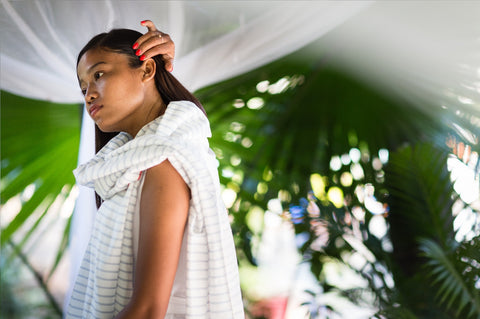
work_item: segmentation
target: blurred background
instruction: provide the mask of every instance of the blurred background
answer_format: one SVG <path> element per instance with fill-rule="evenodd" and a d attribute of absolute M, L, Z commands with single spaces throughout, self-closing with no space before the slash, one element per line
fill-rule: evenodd
<path fill-rule="evenodd" d="M 480 3 L 472 1 L 317 1 L 54 1 L 1 1 L 0 5 L 1 163 L 1 245 L 0 318 L 61 318 L 64 301 L 85 246 L 94 211 L 93 194 L 76 186 L 71 170 L 93 155 L 92 124 L 85 112 L 75 73 L 76 54 L 93 35 L 120 26 L 145 32 L 138 22 L 148 18 L 175 40 L 177 50 L 174 74 L 199 98 L 208 113 L 213 135 L 209 142 L 218 159 L 223 198 L 229 212 L 237 250 L 246 318 L 480 318 L 480 181 L 479 177 L 480 89 Z"/>

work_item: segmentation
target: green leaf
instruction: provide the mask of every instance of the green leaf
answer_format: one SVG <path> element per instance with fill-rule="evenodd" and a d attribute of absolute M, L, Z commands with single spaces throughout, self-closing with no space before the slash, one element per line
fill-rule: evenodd
<path fill-rule="evenodd" d="M 458 316 L 466 306 L 469 306 L 469 318 L 473 315 L 480 318 L 480 293 L 474 288 L 469 288 L 466 284 L 461 272 L 456 268 L 455 263 L 435 241 L 425 238 L 419 240 L 420 244 L 420 248 L 422 255 L 428 258 L 437 269 L 441 269 L 442 273 L 430 271 L 430 273 L 434 280 L 435 281 L 440 283 L 440 287 L 438 291 L 437 295 L 441 297 L 441 303 L 445 304 L 447 309 L 452 309 L 455 301 L 459 301 L 456 307 L 456 315 Z"/>
<path fill-rule="evenodd" d="M 71 227 L 71 221 L 72 221 L 71 217 L 68 221 L 66 226 L 62 235 L 62 237 L 57 249 L 57 253 L 53 264 L 48 275 L 47 280 L 48 281 L 55 271 L 60 262 L 63 257 L 68 245 L 69 239 L 69 235 Z"/>
<path fill-rule="evenodd" d="M 53 299 L 44 280 L 46 274 L 38 274 L 31 264 L 28 255 L 22 252 L 23 248 L 42 227 L 49 214 L 57 214 L 58 212 L 50 209 L 53 202 L 66 186 L 70 189 L 74 182 L 72 171 L 76 167 L 80 132 L 81 105 L 59 104 L 25 98 L 1 91 L 2 114 L 1 119 L 1 133 L 2 141 L 1 146 L 2 162 L 0 187 L 2 194 L 1 203 L 5 204 L 14 198 L 20 198 L 22 205 L 18 212 L 7 212 L 14 215 L 9 223 L 4 225 L 1 231 L 1 244 L 3 249 L 6 243 L 13 244 L 13 256 L 20 259 L 33 273 L 48 299 L 56 310 L 60 311 Z M 69 226 L 68 222 L 59 243 L 55 258 L 51 267 L 50 276 L 56 268 L 66 248 Z M 34 194 L 26 194 L 25 189 L 29 186 L 29 191 L 33 184 Z M 8 205 L 3 205 L 2 210 L 6 209 Z M 19 242 L 18 246 L 13 242 Z"/>

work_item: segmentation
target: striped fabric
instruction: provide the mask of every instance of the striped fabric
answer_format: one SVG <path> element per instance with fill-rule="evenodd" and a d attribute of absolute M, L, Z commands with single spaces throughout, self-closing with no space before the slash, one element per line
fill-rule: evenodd
<path fill-rule="evenodd" d="M 169 104 L 165 114 L 143 127 L 134 139 L 126 133 L 121 133 L 113 139 L 89 162 L 78 167 L 74 172 L 79 184 L 94 187 L 98 194 L 105 200 L 97 213 L 94 228 L 66 312 L 66 318 L 112 318 L 126 306 L 132 294 L 135 256 L 133 226 L 140 182 L 139 175 L 143 171 L 168 159 L 189 186 L 192 195 L 184 247 L 186 258 L 185 272 L 186 294 L 185 301 L 186 309 L 182 309 L 183 315 L 171 315 L 176 318 L 244 318 L 234 244 L 226 210 L 221 198 L 216 159 L 209 147 L 207 139 L 211 134 L 207 118 L 192 102 L 177 101 Z M 169 309 L 174 307 L 171 297 Z"/>

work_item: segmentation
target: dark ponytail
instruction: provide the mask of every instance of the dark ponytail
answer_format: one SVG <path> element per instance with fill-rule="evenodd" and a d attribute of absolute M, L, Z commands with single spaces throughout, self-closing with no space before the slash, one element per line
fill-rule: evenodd
<path fill-rule="evenodd" d="M 137 68 L 141 66 L 143 62 L 136 56 L 132 46 L 135 42 L 142 34 L 134 30 L 126 29 L 114 29 L 107 33 L 102 33 L 95 36 L 85 45 L 80 52 L 77 59 L 77 67 L 82 56 L 88 51 L 94 49 L 100 49 L 126 55 L 129 59 L 129 65 L 133 68 Z M 194 103 L 206 114 L 204 108 L 194 95 L 187 90 L 171 73 L 165 70 L 164 62 L 161 56 L 152 57 L 156 64 L 155 85 L 163 101 L 167 105 L 173 101 L 186 100 Z M 118 132 L 102 132 L 96 124 L 95 126 L 95 150 L 97 152 L 107 144 Z M 97 209 L 101 201 L 97 194 Z"/>

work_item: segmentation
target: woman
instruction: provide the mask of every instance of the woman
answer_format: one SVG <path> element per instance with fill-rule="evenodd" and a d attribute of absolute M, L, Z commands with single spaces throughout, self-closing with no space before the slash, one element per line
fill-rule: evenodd
<path fill-rule="evenodd" d="M 66 318 L 244 318 L 235 252 L 226 210 L 221 199 L 215 158 L 208 145 L 209 124 L 201 105 L 166 69 L 171 70 L 171 57 L 153 56 L 160 51 L 164 41 L 170 43 L 168 36 L 157 31 L 151 21 L 143 21 L 149 30 L 145 35 L 126 29 L 113 30 L 96 36 L 80 51 L 77 62 L 77 75 L 85 100 L 86 108 L 97 127 L 97 155 L 90 161 L 73 171 L 79 184 L 93 187 L 103 202 L 96 215 L 94 228 L 66 312 Z"/>

